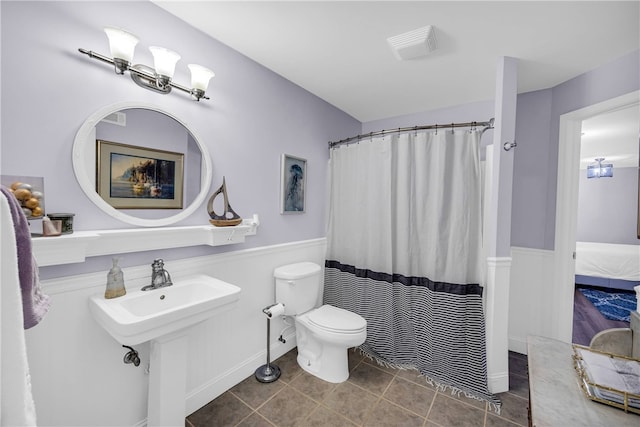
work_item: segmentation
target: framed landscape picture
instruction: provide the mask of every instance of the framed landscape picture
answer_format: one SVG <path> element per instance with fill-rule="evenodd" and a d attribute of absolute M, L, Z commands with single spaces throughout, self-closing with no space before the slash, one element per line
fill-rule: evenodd
<path fill-rule="evenodd" d="M 97 148 L 96 152 L 97 162 L 97 176 L 96 185 L 98 194 L 108 203 L 116 209 L 181 209 L 183 205 L 184 154 L 135 146 L 102 140 L 97 140 Z"/>
<path fill-rule="evenodd" d="M 307 172 L 307 161 L 301 158 L 292 156 L 286 154 L 282 154 L 281 163 L 281 214 L 305 213 L 306 205 L 305 200 Z"/>

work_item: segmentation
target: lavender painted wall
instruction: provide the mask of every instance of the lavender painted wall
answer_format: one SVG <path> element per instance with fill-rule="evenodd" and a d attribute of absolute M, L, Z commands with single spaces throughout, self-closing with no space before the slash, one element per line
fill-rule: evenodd
<path fill-rule="evenodd" d="M 632 167 L 614 169 L 613 178 L 587 179 L 585 170 L 580 171 L 578 207 L 577 241 L 624 244 L 640 245 L 640 241 L 637 237 L 637 218 L 638 196 L 637 188 L 638 170 Z"/>
<path fill-rule="evenodd" d="M 545 206 L 550 180 L 548 176 L 552 172 L 545 170 L 545 166 L 548 161 L 550 146 L 550 133 L 552 90 L 544 90 L 520 94 L 517 102 L 516 135 L 517 147 L 514 151 L 514 169 L 512 199 L 512 217 L 511 240 L 512 246 L 535 248 L 545 248 L 544 233 L 548 222 L 554 223 L 555 213 L 550 218 L 546 213 Z"/>
<path fill-rule="evenodd" d="M 360 122 L 304 90 L 188 25 L 149 2 L 99 2 L 23 2 L 1 1 L 2 151 L 0 169 L 4 175 L 44 176 L 48 211 L 75 212 L 75 230 L 130 228 L 97 209 L 85 196 L 75 179 L 71 164 L 71 150 L 76 132 L 88 116 L 104 106 L 129 101 L 153 104 L 186 122 L 208 149 L 213 163 L 212 193 L 220 185 L 225 175 L 233 209 L 244 217 L 260 214 L 261 225 L 257 235 L 247 240 L 243 247 L 253 247 L 323 237 L 325 233 L 325 202 L 327 142 L 356 134 L 361 130 Z M 127 28 L 140 38 L 133 61 L 149 65 L 153 63 L 148 45 L 159 45 L 178 51 L 182 56 L 173 79 L 188 86 L 190 78 L 186 63 L 199 63 L 213 69 L 216 75 L 207 91 L 212 100 L 195 102 L 182 92 L 162 95 L 140 88 L 127 76 L 116 76 L 110 66 L 77 53 L 80 47 L 109 55 L 108 41 L 101 28 L 107 25 Z M 308 159 L 307 205 L 306 214 L 284 216 L 279 214 L 280 158 L 282 152 Z M 158 256 L 176 259 L 239 248 L 196 247 L 127 255 L 122 262 L 122 266 L 142 264 Z M 110 260 L 98 257 L 81 264 L 40 269 L 43 278 L 109 269 Z M 208 224 L 206 205 L 177 225 Z"/>

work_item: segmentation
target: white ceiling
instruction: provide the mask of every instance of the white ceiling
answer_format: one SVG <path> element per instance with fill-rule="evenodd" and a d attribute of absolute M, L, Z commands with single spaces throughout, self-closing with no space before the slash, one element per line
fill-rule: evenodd
<path fill-rule="evenodd" d="M 531 1 L 466 1 L 221 1 L 151 0 L 161 7 L 199 29 L 339 108 L 362 122 L 486 100 L 494 99 L 497 57 L 511 56 L 519 59 L 518 89 L 520 93 L 549 88 L 640 48 L 640 1 Z M 425 57 L 406 61 L 398 61 L 386 42 L 386 38 L 426 26 L 434 25 L 439 49 Z M 215 70 L 216 64 L 205 64 Z"/>
<path fill-rule="evenodd" d="M 640 48 L 640 1 L 496 1 L 225 1 L 151 0 L 156 4 L 200 30 L 286 78 L 363 122 L 431 110 L 494 98 L 497 57 L 510 56 L 519 59 L 518 80 L 519 93 L 549 88 Z M 597 157 L 604 157 L 618 166 L 638 166 L 639 111 L 636 107 L 610 113 L 585 121 L 582 155 L 584 165 Z M 438 49 L 425 57 L 400 62 L 388 46 L 386 39 L 427 25 L 435 26 Z M 216 64 L 205 64 L 215 70 Z"/>

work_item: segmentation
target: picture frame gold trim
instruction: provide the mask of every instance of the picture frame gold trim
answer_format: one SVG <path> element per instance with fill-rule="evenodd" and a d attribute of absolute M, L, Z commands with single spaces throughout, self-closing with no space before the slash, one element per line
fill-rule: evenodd
<path fill-rule="evenodd" d="M 154 149 L 98 139 L 96 143 L 96 190 L 100 197 L 113 207 L 117 209 L 183 209 L 184 154 L 182 153 Z"/>
<path fill-rule="evenodd" d="M 306 184 L 308 172 L 307 169 L 307 160 L 303 158 L 293 156 L 286 154 L 282 154 L 281 159 L 281 180 L 280 203 L 280 214 L 301 214 L 306 212 Z"/>

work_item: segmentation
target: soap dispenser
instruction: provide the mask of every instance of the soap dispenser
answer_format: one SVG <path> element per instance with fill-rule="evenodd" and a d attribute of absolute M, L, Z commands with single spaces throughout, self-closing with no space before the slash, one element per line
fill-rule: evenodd
<path fill-rule="evenodd" d="M 107 276 L 107 282 L 105 294 L 105 299 L 110 299 L 122 296 L 126 294 L 126 290 L 125 290 L 123 273 L 120 267 L 118 266 L 119 258 L 115 257 L 111 260 L 113 264 Z"/>

